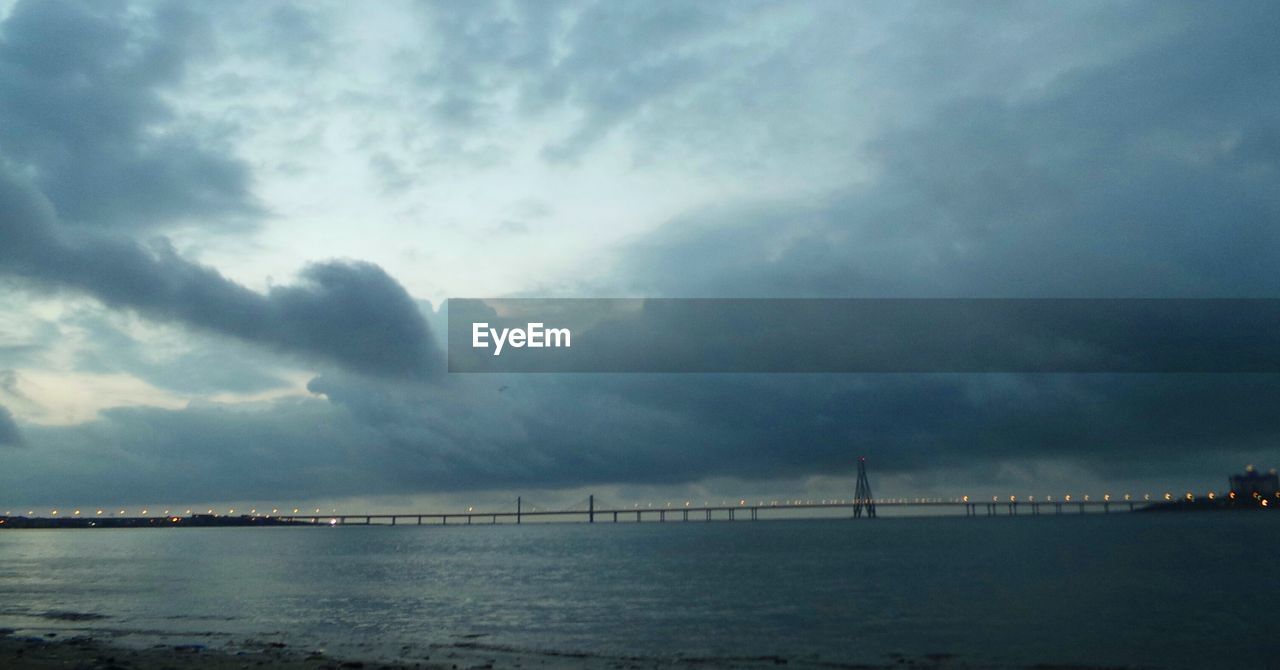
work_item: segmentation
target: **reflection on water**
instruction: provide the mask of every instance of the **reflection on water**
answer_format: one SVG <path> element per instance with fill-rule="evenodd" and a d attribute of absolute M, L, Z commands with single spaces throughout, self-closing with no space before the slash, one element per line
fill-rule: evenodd
<path fill-rule="evenodd" d="M 724 656 L 775 655 L 855 662 L 883 662 L 889 653 L 952 653 L 972 662 L 1136 664 L 1176 667 L 1217 666 L 1239 653 L 1253 659 L 1275 656 L 1273 613 L 1280 576 L 1280 514 L 1228 513 L 993 518 L 842 520 L 706 523 L 413 527 L 263 528 L 77 531 L 12 531 L 0 533 L 0 623 L 46 613 L 96 613 L 109 619 L 75 622 L 80 627 L 243 635 L 281 634 L 293 641 L 338 649 L 361 641 L 385 648 L 477 638 L 496 645 L 615 654 Z"/>

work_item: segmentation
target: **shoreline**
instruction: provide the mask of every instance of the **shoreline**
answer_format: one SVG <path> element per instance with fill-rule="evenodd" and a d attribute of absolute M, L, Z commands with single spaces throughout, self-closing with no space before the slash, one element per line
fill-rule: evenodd
<path fill-rule="evenodd" d="M 68 628 L 52 629 L 35 628 L 17 629 L 0 627 L 0 668 L 51 670 L 71 667 L 86 670 L 236 670 L 259 668 L 283 668 L 287 670 L 758 670 L 784 668 L 791 670 L 886 670 L 890 668 L 909 668 L 917 670 L 973 670 L 984 668 L 1051 670 L 1131 670 L 1140 666 L 1087 666 L 1044 663 L 1007 666 L 968 662 L 949 654 L 892 655 L 883 663 L 858 663 L 762 656 L 742 657 L 668 657 L 612 656 L 570 651 L 536 651 L 472 641 L 427 644 L 420 648 L 404 647 L 399 658 L 379 658 L 372 650 L 366 654 L 337 653 L 256 638 L 200 643 L 170 643 L 130 644 L 120 640 L 131 632 Z M 180 635 L 184 641 L 200 635 Z"/>

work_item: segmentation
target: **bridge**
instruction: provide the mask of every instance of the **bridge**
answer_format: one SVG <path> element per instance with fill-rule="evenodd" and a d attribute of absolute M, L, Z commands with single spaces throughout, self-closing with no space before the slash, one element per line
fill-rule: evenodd
<path fill-rule="evenodd" d="M 666 522 L 758 520 L 767 512 L 826 509 L 849 510 L 851 518 L 857 518 L 858 500 L 823 502 L 771 503 L 741 503 L 737 505 L 690 506 L 650 508 L 599 508 L 516 511 L 471 511 L 446 513 L 318 514 L 286 514 L 272 517 L 286 521 L 336 525 L 351 524 L 460 524 L 512 522 L 519 524 L 526 519 L 617 523 L 621 521 L 640 522 Z M 863 509 L 875 508 L 951 511 L 968 516 L 1027 515 L 1123 511 L 1133 511 L 1152 502 L 1139 500 L 1117 501 L 1016 501 L 968 502 L 961 500 L 935 500 L 869 499 L 862 502 Z"/>
<path fill-rule="evenodd" d="M 691 501 L 663 506 L 600 504 L 592 494 L 577 504 L 562 508 L 528 507 L 517 497 L 514 508 L 478 511 L 474 508 L 456 512 L 338 513 L 325 514 L 318 508 L 311 512 L 272 510 L 261 515 L 256 508 L 238 516 L 233 508 L 227 515 L 215 514 L 212 508 L 205 514 L 172 515 L 167 508 L 160 517 L 143 509 L 140 516 L 131 516 L 122 508 L 117 515 L 98 509 L 96 514 L 81 516 L 81 510 L 60 517 L 55 509 L 48 518 L 34 517 L 34 510 L 25 517 L 0 516 L 0 529 L 22 527 L 170 527 L 236 525 L 406 525 L 492 524 L 540 521 L 621 523 L 759 520 L 767 517 L 796 519 L 795 511 L 847 512 L 851 518 L 875 518 L 878 510 L 899 510 L 941 516 L 981 517 L 1128 511 L 1176 500 L 1169 492 L 1154 500 L 1151 495 L 1091 498 L 1015 496 L 993 497 L 989 500 L 971 500 L 969 496 L 948 499 L 932 498 L 875 498 L 872 493 L 864 458 L 859 460 L 856 490 L 852 498 L 832 500 L 761 500 L 695 504 Z M 1198 498 L 1187 492 L 1185 502 L 1195 504 Z M 1205 501 L 1212 503 L 1215 495 L 1209 492 Z"/>
<path fill-rule="evenodd" d="M 1122 511 L 1133 511 L 1140 506 L 1152 504 L 1150 500 L 1138 501 L 1127 495 L 1114 502 L 1108 494 L 1103 500 L 1072 500 L 1070 494 L 1061 500 L 1017 499 L 1015 495 L 1004 501 L 997 499 L 987 502 L 971 501 L 968 496 L 955 499 L 878 499 L 872 496 L 866 469 L 866 458 L 858 461 L 858 478 L 854 497 L 847 500 L 750 502 L 743 498 L 736 504 L 703 505 L 695 506 L 688 502 L 681 506 L 643 507 L 596 506 L 595 496 L 591 495 L 581 504 L 562 509 L 524 509 L 522 498 L 517 498 L 515 510 L 443 513 L 327 514 L 287 514 L 271 517 L 285 521 L 336 525 L 355 524 L 431 524 L 448 525 L 451 520 L 456 524 L 513 522 L 519 525 L 526 518 L 541 520 L 597 522 L 643 521 L 709 521 L 760 520 L 762 512 L 776 512 L 780 510 L 849 510 L 851 518 L 875 518 L 879 508 L 942 511 L 962 511 L 966 517 L 1007 515 L 1075 512 L 1083 514 L 1088 510 L 1110 513 L 1113 506 Z"/>

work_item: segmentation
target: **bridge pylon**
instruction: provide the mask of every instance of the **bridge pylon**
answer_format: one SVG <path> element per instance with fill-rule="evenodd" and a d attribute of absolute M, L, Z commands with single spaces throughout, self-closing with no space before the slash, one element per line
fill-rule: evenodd
<path fill-rule="evenodd" d="M 853 512 L 854 518 L 859 518 L 863 515 L 864 507 L 868 518 L 876 518 L 876 506 L 867 475 L 865 457 L 860 457 L 858 463 L 858 474 L 855 493 L 855 502 Z"/>

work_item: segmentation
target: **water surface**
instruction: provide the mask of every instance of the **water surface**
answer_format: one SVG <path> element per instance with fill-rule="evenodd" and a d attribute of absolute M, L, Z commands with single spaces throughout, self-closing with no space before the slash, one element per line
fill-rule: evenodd
<path fill-rule="evenodd" d="M 371 644 L 384 651 L 467 639 L 520 648 L 624 655 L 769 656 L 883 664 L 893 654 L 949 653 L 971 663 L 1131 664 L 1160 667 L 1221 667 L 1226 659 L 1275 657 L 1274 603 L 1280 591 L 1280 515 L 1254 513 L 1138 514 L 996 518 L 940 518 L 640 524 L 545 524 L 431 527 L 362 527 L 0 531 L 0 625 L 31 624 L 31 617 L 50 612 L 95 613 L 107 619 L 73 622 L 79 627 L 239 636 L 278 635 L 292 643 L 337 650 Z"/>

